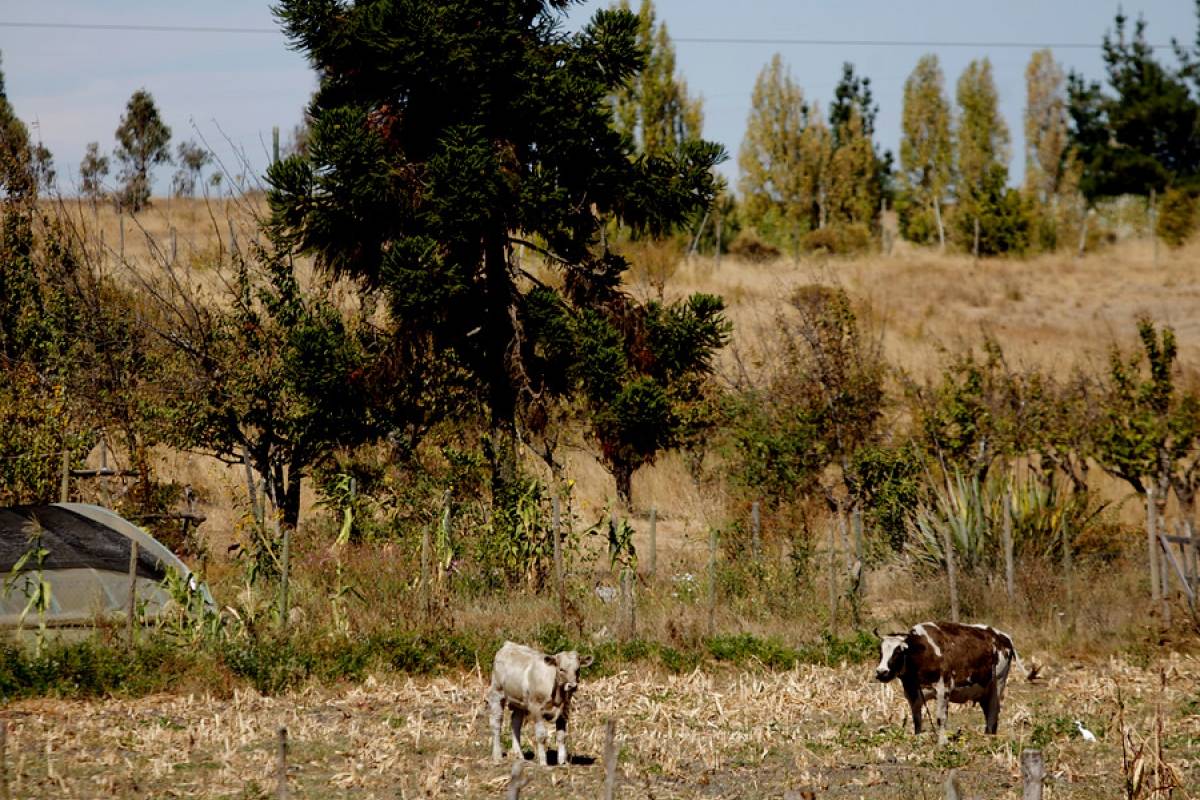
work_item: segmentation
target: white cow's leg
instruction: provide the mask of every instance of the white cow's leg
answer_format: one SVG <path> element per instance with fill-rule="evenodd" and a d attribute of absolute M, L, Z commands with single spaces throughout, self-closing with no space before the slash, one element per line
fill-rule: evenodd
<path fill-rule="evenodd" d="M 568 756 L 566 744 L 567 732 L 567 715 L 561 714 L 556 721 L 557 757 L 557 765 L 564 766 L 568 763 Z"/>
<path fill-rule="evenodd" d="M 493 688 L 488 695 L 488 700 L 490 723 L 492 734 L 492 757 L 494 761 L 500 761 L 504 758 L 500 731 L 505 703 L 503 693 Z"/>
<path fill-rule="evenodd" d="M 521 747 L 521 730 L 526 711 L 514 707 L 512 708 L 511 723 L 512 736 L 511 751 L 511 756 L 515 759 L 523 759 L 523 755 Z"/>
<path fill-rule="evenodd" d="M 534 738 L 535 736 L 535 751 L 537 763 L 543 766 L 547 766 L 547 758 L 546 747 L 547 731 L 544 719 L 539 712 L 535 717 Z"/>
<path fill-rule="evenodd" d="M 945 679 L 941 678 L 936 685 L 937 716 L 936 720 L 938 735 L 938 744 L 943 745 L 947 743 L 946 727 L 948 711 L 948 691 Z"/>

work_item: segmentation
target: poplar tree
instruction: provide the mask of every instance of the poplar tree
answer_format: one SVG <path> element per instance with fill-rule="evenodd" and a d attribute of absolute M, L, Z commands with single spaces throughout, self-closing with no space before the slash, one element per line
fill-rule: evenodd
<path fill-rule="evenodd" d="M 944 78 L 936 55 L 929 54 L 922 57 L 905 83 L 902 117 L 902 137 L 900 150 L 901 184 L 910 202 L 932 214 L 935 222 L 939 245 L 945 247 L 945 227 L 942 212 L 942 204 L 951 179 L 952 151 L 950 124 L 951 113 L 944 87 Z"/>
<path fill-rule="evenodd" d="M 754 87 L 745 135 L 739 152 L 740 186 L 746 218 L 763 233 L 782 232 L 781 238 L 796 244 L 800 235 L 815 226 L 813 210 L 817 207 L 820 190 L 820 167 L 830 151 L 829 131 L 822 125 L 813 128 L 810 123 L 820 114 L 813 115 L 804 100 L 802 89 L 794 80 L 779 54 L 775 54 L 769 64 L 760 71 Z"/>
<path fill-rule="evenodd" d="M 1009 131 L 999 111 L 997 90 L 994 83 L 990 61 L 986 58 L 981 61 L 973 60 L 959 77 L 956 96 L 959 112 L 956 135 L 957 157 L 956 196 L 960 205 L 972 206 L 995 164 L 1006 167 L 1009 159 Z"/>
<path fill-rule="evenodd" d="M 879 167 L 873 143 L 865 131 L 865 121 L 857 110 L 852 110 L 847 120 L 840 128 L 840 135 L 835 134 L 836 148 L 832 153 L 829 166 L 828 195 L 829 221 L 836 225 L 870 225 L 876 218 L 880 204 L 881 188 L 879 181 Z"/>
<path fill-rule="evenodd" d="M 162 120 L 151 94 L 143 88 L 134 92 L 127 104 L 125 112 L 115 133 L 118 145 L 114 152 L 115 159 L 123 165 L 119 176 L 122 181 L 120 201 L 122 206 L 133 212 L 139 211 L 150 202 L 152 179 L 149 171 L 156 165 L 171 162 L 169 145 L 172 131 Z"/>
<path fill-rule="evenodd" d="M 1066 166 L 1067 130 L 1067 110 L 1064 72 L 1049 49 L 1034 51 L 1026 70 L 1027 98 L 1024 123 L 1025 135 L 1025 188 L 1028 193 L 1042 203 L 1049 203 L 1060 191 Z"/>
<path fill-rule="evenodd" d="M 613 103 L 618 129 L 632 139 L 641 153 L 656 155 L 672 152 L 686 139 L 700 139 L 703 122 L 702 100 L 689 94 L 687 82 L 676 73 L 676 54 L 665 23 L 657 23 L 653 0 L 643 0 L 638 13 L 638 45 L 648 54 L 645 69 L 614 94 Z M 630 10 L 629 0 L 621 0 L 617 8 Z"/>

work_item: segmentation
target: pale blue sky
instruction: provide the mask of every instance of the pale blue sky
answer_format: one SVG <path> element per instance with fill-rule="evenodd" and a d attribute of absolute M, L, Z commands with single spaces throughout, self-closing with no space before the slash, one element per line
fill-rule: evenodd
<path fill-rule="evenodd" d="M 259 172 L 268 161 L 272 125 L 279 125 L 285 138 L 297 121 L 315 82 L 302 56 L 289 50 L 280 34 L 145 32 L 4 27 L 3 23 L 37 22 L 275 28 L 268 4 L 243 0 L 209 0 L 203 4 L 144 0 L 5 0 L 0 6 L 0 48 L 10 101 L 54 154 L 63 192 L 73 191 L 73 176 L 88 141 L 99 141 L 103 152 L 113 149 L 113 133 L 130 93 L 143 86 L 153 94 L 177 141 L 202 135 L 235 174 L 241 171 L 230 144 L 240 149 Z M 1067 43 L 1098 45 L 1119 6 L 1117 0 L 991 0 L 925 0 L 920 5 L 879 0 L 745 0 L 735 3 L 706 0 L 655 0 L 658 13 L 676 39 L 679 67 L 693 91 L 704 96 L 705 136 L 724 143 L 732 158 L 722 169 L 732 178 L 755 77 L 774 52 L 780 52 L 808 97 L 827 108 L 845 60 L 855 64 L 859 73 L 871 78 L 880 110 L 876 135 L 885 148 L 897 149 L 903 82 L 923 52 L 936 52 L 941 60 L 951 98 L 956 78 L 972 58 L 990 57 L 1013 140 L 1013 180 L 1023 171 L 1021 119 L 1028 48 L 698 43 L 688 38 L 714 38 Z M 1144 13 L 1151 42 L 1166 43 L 1173 36 L 1190 43 L 1195 40 L 1196 20 L 1192 0 L 1135 0 L 1122 4 L 1131 18 Z M 1103 75 L 1099 49 L 1055 49 L 1059 62 L 1096 79 Z M 610 0 L 589 0 L 571 11 L 569 24 L 575 27 Z M 170 169 L 159 171 L 156 193 L 166 192 Z"/>

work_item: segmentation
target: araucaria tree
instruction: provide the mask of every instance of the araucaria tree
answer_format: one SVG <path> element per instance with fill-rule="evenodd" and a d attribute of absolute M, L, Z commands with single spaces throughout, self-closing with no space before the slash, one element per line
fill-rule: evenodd
<path fill-rule="evenodd" d="M 942 212 L 942 204 L 951 181 L 952 151 L 949 103 L 945 94 L 943 74 L 936 56 L 931 54 L 922 57 L 905 83 L 902 118 L 902 137 L 900 149 L 901 182 L 909 212 L 902 215 L 902 233 L 913 239 L 915 230 L 931 226 L 916 224 L 915 220 L 931 215 L 939 244 L 945 246 L 945 227 Z"/>
<path fill-rule="evenodd" d="M 171 162 L 169 146 L 171 135 L 170 129 L 162 120 L 152 97 L 146 90 L 141 89 L 134 92 L 127 104 L 126 110 L 115 133 L 118 146 L 113 154 L 122 167 L 119 177 L 122 182 L 119 199 L 122 207 L 134 212 L 141 210 L 150 200 L 152 183 L 150 171 L 155 165 Z"/>
<path fill-rule="evenodd" d="M 639 232 L 661 233 L 713 200 L 713 167 L 724 155 L 717 144 L 687 138 L 673 151 L 635 156 L 631 140 L 614 129 L 610 97 L 642 71 L 647 54 L 638 46 L 638 17 L 625 10 L 602 10 L 577 34 L 566 34 L 558 23 L 570 0 L 493 0 L 479 3 L 377 0 L 348 5 L 327 0 L 284 0 L 275 9 L 289 39 L 320 72 L 320 85 L 309 110 L 311 133 L 306 156 L 284 158 L 269 170 L 272 225 L 281 243 L 314 256 L 320 268 L 355 279 L 386 297 L 396 336 L 427 337 L 477 379 L 487 418 L 486 452 L 491 464 L 494 502 L 510 505 L 518 477 L 517 440 L 523 413 L 547 396 L 572 390 L 546 350 L 567 345 L 568 334 L 558 325 L 535 325 L 534 312 L 545 318 L 547 305 L 574 320 L 590 311 L 631 308 L 619 287 L 626 262 L 602 247 L 603 220 L 613 217 Z M 553 287 L 524 270 L 513 254 L 517 243 L 540 253 L 560 274 Z"/>

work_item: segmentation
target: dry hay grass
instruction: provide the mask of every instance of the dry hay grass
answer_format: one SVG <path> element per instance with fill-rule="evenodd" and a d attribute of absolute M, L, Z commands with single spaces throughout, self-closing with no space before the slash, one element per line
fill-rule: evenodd
<path fill-rule="evenodd" d="M 1121 751 L 1115 718 L 1118 686 L 1124 700 L 1127 725 L 1151 753 L 1159 746 L 1183 788 L 1200 782 L 1200 720 L 1195 697 L 1200 662 L 1174 655 L 1162 665 L 1167 687 L 1160 690 L 1158 671 L 1115 660 L 1095 666 L 1050 665 L 1039 683 L 1011 682 L 998 738 L 982 736 L 982 717 L 975 709 L 951 706 L 952 744 L 938 750 L 931 735 L 911 736 L 900 690 L 871 681 L 869 665 L 853 668 L 802 667 L 783 673 L 725 671 L 670 675 L 648 670 L 585 680 L 574 711 L 569 741 L 574 762 L 565 769 L 536 770 L 523 798 L 593 798 L 601 794 L 604 719 L 617 718 L 623 798 L 780 797 L 786 789 L 813 787 L 821 798 L 937 796 L 947 768 L 956 767 L 968 795 L 1009 798 L 1019 793 L 1019 752 L 1044 736 L 1054 798 L 1120 797 Z M 167 696 L 93 702 L 31 701 L 9 705 L 9 779 L 16 797 L 260 797 L 274 792 L 276 728 L 289 728 L 291 797 L 385 798 L 498 797 L 509 776 L 509 765 L 491 763 L 483 670 L 435 679 L 371 678 L 361 685 L 311 689 L 275 699 L 238 691 L 230 698 Z M 1068 734 L 1070 720 L 1082 719 L 1101 739 L 1092 745 Z M 1161 738 L 1155 731 L 1155 709 L 1162 710 Z M 1186 788 L 1173 797 L 1193 797 Z"/>

